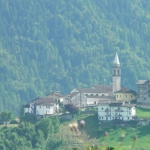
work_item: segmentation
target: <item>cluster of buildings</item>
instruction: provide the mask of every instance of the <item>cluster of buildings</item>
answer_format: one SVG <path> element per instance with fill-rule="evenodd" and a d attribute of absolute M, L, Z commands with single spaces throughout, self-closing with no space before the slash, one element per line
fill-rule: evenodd
<path fill-rule="evenodd" d="M 44 117 L 48 115 L 50 115 L 58 113 L 59 111 L 60 104 L 62 105 L 73 104 L 78 107 L 80 108 L 84 108 L 92 106 L 97 106 L 98 108 L 98 118 L 100 121 L 105 120 L 112 120 L 116 119 L 125 120 L 133 120 L 136 115 L 136 109 L 135 104 L 131 104 L 129 103 L 133 100 L 137 100 L 137 104 L 141 104 L 150 105 L 150 81 L 148 80 L 140 80 L 136 83 L 137 85 L 137 92 L 127 88 L 121 86 L 121 68 L 118 56 L 117 52 L 113 63 L 112 72 L 112 85 L 94 85 L 90 88 L 75 88 L 68 94 L 67 95 L 63 95 L 59 92 L 53 92 L 49 94 L 44 98 L 38 98 L 32 101 L 24 106 L 25 113 L 29 113 Z"/>

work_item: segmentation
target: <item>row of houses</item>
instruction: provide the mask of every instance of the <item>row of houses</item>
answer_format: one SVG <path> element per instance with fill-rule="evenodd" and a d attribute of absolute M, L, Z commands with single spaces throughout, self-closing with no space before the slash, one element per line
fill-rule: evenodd
<path fill-rule="evenodd" d="M 138 92 L 135 91 L 121 86 L 121 69 L 119 59 L 117 54 L 117 52 L 113 63 L 112 72 L 112 85 L 94 85 L 90 87 L 92 88 L 74 88 L 74 89 L 70 91 L 70 93 L 66 95 L 62 95 L 59 91 L 55 91 L 49 94 L 44 98 L 38 98 L 32 101 L 28 104 L 24 106 L 25 110 L 25 113 L 31 113 L 36 115 L 43 116 L 43 117 L 47 115 L 55 114 L 59 112 L 59 104 L 65 105 L 69 104 L 73 104 L 77 107 L 81 108 L 85 108 L 91 106 L 97 106 L 98 108 L 98 119 L 101 120 L 110 120 L 117 119 L 126 120 L 130 120 L 134 119 L 134 116 L 136 116 L 136 110 L 135 105 L 129 103 L 133 100 L 137 99 L 137 103 L 140 104 L 150 104 L 150 81 L 146 80 L 140 80 L 136 83 L 137 85 Z"/>

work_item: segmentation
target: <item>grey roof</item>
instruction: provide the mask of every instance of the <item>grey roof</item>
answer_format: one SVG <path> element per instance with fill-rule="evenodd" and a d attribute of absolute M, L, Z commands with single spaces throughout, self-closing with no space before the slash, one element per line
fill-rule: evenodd
<path fill-rule="evenodd" d="M 135 106 L 137 104 L 125 104 L 121 106 L 124 107 L 130 107 L 131 108 Z"/>
<path fill-rule="evenodd" d="M 113 64 L 114 62 L 114 66 L 120 66 L 119 57 L 118 59 L 118 54 L 116 52 L 116 54 Z"/>
<path fill-rule="evenodd" d="M 112 85 L 91 85 L 95 88 L 100 89 L 104 89 L 104 88 L 108 91 L 112 91 Z"/>
<path fill-rule="evenodd" d="M 148 80 L 137 80 L 139 81 L 135 84 L 143 84 Z"/>
<path fill-rule="evenodd" d="M 59 97 L 63 97 L 63 95 L 59 92 L 61 91 L 53 91 L 53 92 L 46 95 L 47 96 L 55 95 Z"/>
<path fill-rule="evenodd" d="M 56 104 L 57 103 L 54 99 L 50 98 L 40 98 L 34 101 L 32 102 L 37 105 L 45 104 L 49 105 L 47 104 Z"/>
<path fill-rule="evenodd" d="M 122 89 L 118 91 L 114 92 L 117 93 L 132 93 L 133 95 L 137 95 L 136 91 L 129 89 L 126 88 Z"/>
<path fill-rule="evenodd" d="M 135 84 L 146 84 L 144 85 L 150 84 L 150 80 L 138 80 L 138 83 Z"/>
<path fill-rule="evenodd" d="M 78 94 L 79 93 L 81 92 L 74 92 L 69 94 L 68 94 L 64 96 L 65 98 L 72 97 Z"/>
<path fill-rule="evenodd" d="M 72 97 L 78 94 L 80 92 L 74 92 L 72 93 L 68 94 Z"/>
<path fill-rule="evenodd" d="M 112 91 L 112 89 L 110 90 L 111 89 L 106 87 L 108 86 L 103 86 L 100 88 L 94 88 L 96 89 L 92 88 L 76 88 L 79 92 L 84 93 L 108 93 L 108 91 Z"/>
<path fill-rule="evenodd" d="M 105 100 L 99 100 L 98 104 L 110 104 L 112 102 L 116 102 L 116 100 L 114 100 L 108 99 L 110 100 L 107 99 Z"/>
<path fill-rule="evenodd" d="M 22 107 L 26 108 L 30 108 L 30 104 L 27 104 Z"/>
<path fill-rule="evenodd" d="M 125 101 L 121 101 L 113 100 L 109 101 L 111 100 L 107 101 L 106 100 L 104 101 L 99 101 L 98 105 L 99 103 L 99 105 L 103 104 L 107 104 L 112 107 L 114 106 L 115 107 L 130 107 L 131 108 L 135 106 L 135 104 L 126 103 Z"/>

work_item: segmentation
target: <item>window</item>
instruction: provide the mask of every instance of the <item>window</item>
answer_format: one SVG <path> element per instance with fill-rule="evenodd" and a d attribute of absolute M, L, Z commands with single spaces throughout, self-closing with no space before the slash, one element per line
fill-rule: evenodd
<path fill-rule="evenodd" d="M 98 96 L 98 94 L 95 95 Z"/>
<path fill-rule="evenodd" d="M 131 110 L 131 108 L 128 109 Z"/>
<path fill-rule="evenodd" d="M 103 111 L 103 106 L 102 109 Z"/>
<path fill-rule="evenodd" d="M 98 118 L 101 119 L 101 117 Z"/>
<path fill-rule="evenodd" d="M 41 108 L 41 106 L 38 107 Z"/>
<path fill-rule="evenodd" d="M 102 118 L 103 120 L 103 117 Z"/>
<path fill-rule="evenodd" d="M 126 97 L 127 99 L 127 94 Z"/>
<path fill-rule="evenodd" d="M 93 94 L 90 95 L 93 96 Z"/>
<path fill-rule="evenodd" d="M 121 99 L 121 94 L 120 97 Z"/>
<path fill-rule="evenodd" d="M 117 97 L 118 99 L 118 94 Z"/>
<path fill-rule="evenodd" d="M 132 94 L 131 97 L 132 99 Z"/>
<path fill-rule="evenodd" d="M 129 116 L 131 114 L 129 111 Z"/>
<path fill-rule="evenodd" d="M 128 119 L 129 121 L 129 116 Z"/>
<path fill-rule="evenodd" d="M 111 120 L 111 117 L 110 118 Z"/>
<path fill-rule="evenodd" d="M 120 74 L 118 69 L 117 72 L 118 76 Z"/>

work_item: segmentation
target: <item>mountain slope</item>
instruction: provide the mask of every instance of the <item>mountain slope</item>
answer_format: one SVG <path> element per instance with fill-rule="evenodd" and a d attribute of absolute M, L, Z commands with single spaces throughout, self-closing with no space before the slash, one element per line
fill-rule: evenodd
<path fill-rule="evenodd" d="M 54 90 L 60 90 L 64 93 L 68 92 L 74 87 L 88 87 L 92 84 L 103 84 L 104 78 L 106 79 L 106 84 L 111 84 L 111 69 L 114 56 L 116 51 L 118 52 L 122 69 L 122 85 L 135 89 L 135 82 L 139 79 L 147 79 L 150 75 L 149 67 L 150 45 L 149 41 L 150 39 L 149 31 L 150 23 L 150 2 L 146 2 L 145 0 L 136 0 L 132 1 L 126 0 L 121 1 L 101 0 L 90 1 L 76 0 L 68 0 L 67 2 L 62 0 L 47 0 L 43 1 L 29 0 L 25 1 L 21 0 L 15 0 L 11 1 L 3 0 L 0 3 L 0 44 L 1 42 L 0 55 L 1 59 L 0 72 L 1 87 L 0 94 L 1 110 L 6 109 L 10 109 L 18 112 L 19 106 L 23 103 L 29 102 L 34 98 L 38 96 L 43 96 Z"/>

